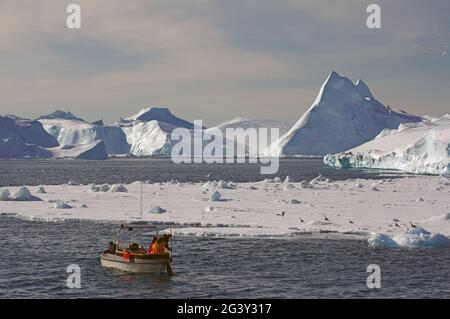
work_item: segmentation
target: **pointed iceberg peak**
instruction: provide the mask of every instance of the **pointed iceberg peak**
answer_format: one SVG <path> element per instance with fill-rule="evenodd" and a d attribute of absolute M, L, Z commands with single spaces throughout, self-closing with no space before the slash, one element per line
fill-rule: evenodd
<path fill-rule="evenodd" d="M 43 119 L 59 119 L 72 120 L 76 120 L 83 121 L 83 119 L 79 118 L 69 111 L 56 110 L 56 111 L 47 115 L 40 116 L 38 119 L 38 120 Z"/>
<path fill-rule="evenodd" d="M 172 114 L 168 108 L 164 107 L 149 107 L 143 109 L 136 114 L 132 116 L 125 119 L 121 119 L 116 125 L 122 126 L 126 125 L 127 126 L 136 122 L 145 122 L 156 121 L 167 124 L 177 127 L 181 127 L 191 129 L 195 128 L 193 124 L 185 120 L 179 118 Z"/>
<path fill-rule="evenodd" d="M 356 83 L 356 87 L 359 93 L 363 95 L 364 97 L 368 97 L 373 98 L 373 96 L 368 87 L 361 79 L 357 79 L 359 80 Z"/>
<path fill-rule="evenodd" d="M 330 82 L 328 81 L 333 80 L 345 79 L 346 77 L 340 75 L 340 74 L 333 70 L 334 71 L 331 71 L 328 77 L 326 82 Z"/>
<path fill-rule="evenodd" d="M 145 121 L 155 120 L 159 120 L 160 118 L 164 118 L 173 117 L 173 115 L 168 108 L 162 107 L 149 107 L 143 109 L 136 114 L 128 118 L 128 119 L 133 120 Z"/>
<path fill-rule="evenodd" d="M 326 88 L 329 89 L 339 90 L 348 89 L 354 89 L 355 85 L 354 84 L 350 79 L 346 77 L 341 75 L 335 71 L 332 71 L 329 75 L 324 84 L 323 85 L 322 89 Z"/>
<path fill-rule="evenodd" d="M 336 72 L 332 71 L 322 86 L 316 99 L 312 106 L 312 108 L 319 104 L 321 101 L 328 100 L 332 100 L 338 97 L 349 94 L 356 91 L 355 85 L 351 80 L 346 77 L 342 76 Z"/>

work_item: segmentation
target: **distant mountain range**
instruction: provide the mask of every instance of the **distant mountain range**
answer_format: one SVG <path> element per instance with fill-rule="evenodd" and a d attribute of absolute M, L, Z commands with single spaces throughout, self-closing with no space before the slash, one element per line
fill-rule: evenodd
<path fill-rule="evenodd" d="M 153 107 L 144 109 L 134 115 L 120 119 L 112 125 L 107 125 L 101 120 L 90 123 L 68 112 L 58 110 L 50 114 L 42 116 L 35 120 L 27 120 L 12 116 L 0 117 L 0 158 L 72 158 L 103 159 L 113 155 L 156 156 L 169 155 L 174 144 L 170 137 L 172 131 L 179 127 L 193 130 L 193 123 L 175 116 L 166 108 Z M 376 100 L 365 83 L 359 80 L 356 84 L 333 71 L 323 85 L 316 100 L 307 112 L 294 124 L 282 121 L 239 118 L 224 122 L 215 127 L 203 130 L 207 133 L 215 129 L 225 132 L 227 128 L 265 128 L 280 128 L 280 138 L 263 151 L 264 155 L 276 156 L 305 155 L 322 155 L 344 151 L 355 147 L 372 139 L 385 129 L 397 129 L 401 123 L 420 122 L 422 118 L 393 110 Z"/>

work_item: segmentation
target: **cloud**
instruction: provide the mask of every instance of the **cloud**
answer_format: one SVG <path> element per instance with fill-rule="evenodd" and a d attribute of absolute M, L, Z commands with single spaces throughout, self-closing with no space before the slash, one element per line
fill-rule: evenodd
<path fill-rule="evenodd" d="M 58 107 L 64 107 L 89 118 L 105 117 L 110 121 L 149 105 L 166 105 L 181 115 L 204 118 L 212 122 L 239 115 L 293 119 L 300 116 L 312 102 L 324 78 L 333 69 L 356 78 L 361 77 L 375 84 L 377 92 L 385 92 L 390 104 L 401 104 L 415 110 L 420 109 L 412 92 L 407 96 L 396 95 L 391 88 L 378 83 L 387 77 L 402 92 L 402 79 L 417 76 L 417 85 L 424 82 L 424 89 L 434 96 L 437 113 L 449 95 L 430 84 L 428 78 L 436 74 L 435 64 L 448 65 L 448 56 L 439 56 L 439 60 L 424 64 L 422 51 L 414 45 L 437 48 L 448 40 L 449 23 L 444 13 L 448 5 L 445 1 L 436 1 L 436 10 L 421 1 L 378 1 L 382 8 L 383 29 L 376 31 L 365 28 L 365 3 L 351 0 L 323 1 L 302 0 L 259 1 L 213 0 L 135 0 L 131 2 L 115 0 L 78 1 L 26 0 L 2 0 L 0 4 L 0 69 L 0 86 L 5 93 L 0 102 L 0 113 L 14 112 L 20 115 L 35 116 Z M 82 30 L 68 30 L 65 26 L 66 4 L 78 2 L 82 9 Z M 437 72 L 442 83 L 450 80 L 441 68 Z"/>

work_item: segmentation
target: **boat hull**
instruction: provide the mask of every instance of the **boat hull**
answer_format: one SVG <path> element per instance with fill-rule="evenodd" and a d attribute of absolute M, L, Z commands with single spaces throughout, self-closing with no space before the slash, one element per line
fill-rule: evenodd
<path fill-rule="evenodd" d="M 154 260 L 133 258 L 130 259 L 126 259 L 121 256 L 110 254 L 104 254 L 100 256 L 101 261 L 101 265 L 104 267 L 118 270 L 126 272 L 137 273 L 165 274 L 167 274 L 168 259 L 155 259 Z"/>

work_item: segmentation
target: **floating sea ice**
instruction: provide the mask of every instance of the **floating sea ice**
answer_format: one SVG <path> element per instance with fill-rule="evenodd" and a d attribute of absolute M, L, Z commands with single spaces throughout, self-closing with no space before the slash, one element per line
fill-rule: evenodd
<path fill-rule="evenodd" d="M 442 185 L 443 186 L 449 186 L 450 184 L 450 179 L 443 176 L 439 176 L 438 180 L 438 184 Z"/>
<path fill-rule="evenodd" d="M 216 188 L 219 189 L 233 189 L 237 188 L 237 185 L 234 184 L 230 182 L 226 182 L 222 180 L 221 180 L 217 183 Z"/>
<path fill-rule="evenodd" d="M 204 183 L 201 187 L 203 191 L 208 190 L 211 185 L 210 186 L 210 182 L 205 182 L 207 183 Z"/>
<path fill-rule="evenodd" d="M 53 208 L 58 209 L 71 209 L 72 207 L 72 206 L 62 201 L 61 201 L 58 200 L 53 203 Z"/>
<path fill-rule="evenodd" d="M 11 200 L 11 196 L 9 190 L 7 189 L 0 189 L 0 201 L 6 201 Z"/>
<path fill-rule="evenodd" d="M 275 177 L 273 180 L 273 182 L 278 183 L 282 182 L 281 181 L 280 177 Z"/>
<path fill-rule="evenodd" d="M 297 188 L 293 185 L 294 184 L 289 183 L 284 186 L 284 190 L 288 190 Z"/>
<path fill-rule="evenodd" d="M 426 220 L 425 222 L 437 222 L 446 221 L 450 221 L 450 213 L 445 213 L 440 215 L 434 216 Z"/>
<path fill-rule="evenodd" d="M 290 183 L 290 176 L 286 176 L 285 180 L 283 181 L 286 183 Z"/>
<path fill-rule="evenodd" d="M 439 247 L 450 246 L 450 239 L 444 235 L 437 233 L 431 233 L 420 227 L 419 227 L 408 230 L 408 231 L 404 233 L 391 238 L 383 234 L 372 234 L 368 241 L 369 245 L 373 247 L 406 247 L 410 248 L 433 247 Z"/>
<path fill-rule="evenodd" d="M 450 246 L 450 239 L 442 234 L 438 233 L 433 234 L 420 227 L 411 229 L 403 234 L 395 236 L 393 239 L 401 246 L 408 247 L 431 247 Z"/>
<path fill-rule="evenodd" d="M 309 182 L 305 180 L 304 180 L 300 182 L 300 187 L 303 188 L 313 188 L 313 185 Z"/>
<path fill-rule="evenodd" d="M 372 233 L 368 240 L 368 242 L 369 246 L 374 248 L 383 247 L 391 248 L 398 247 L 398 244 L 393 239 L 386 235 L 379 233 Z"/>
<path fill-rule="evenodd" d="M 158 206 L 155 206 L 153 207 L 149 210 L 146 212 L 149 214 L 161 214 L 166 212 L 166 210 Z"/>
<path fill-rule="evenodd" d="M 44 187 L 44 186 L 41 185 L 37 187 L 35 192 L 37 193 L 44 194 L 42 193 L 47 193 Z"/>
<path fill-rule="evenodd" d="M 23 186 L 19 190 L 12 194 L 11 199 L 15 201 L 41 201 L 41 199 L 35 196 L 31 195 L 31 194 L 28 188 Z"/>
<path fill-rule="evenodd" d="M 120 184 L 115 184 L 111 185 L 111 186 L 108 191 L 111 192 L 126 192 L 124 193 L 128 192 L 127 188 L 124 185 Z"/>
<path fill-rule="evenodd" d="M 221 194 L 217 191 L 213 191 L 215 192 L 211 193 L 210 197 L 210 201 L 220 201 L 221 199 Z"/>
<path fill-rule="evenodd" d="M 320 174 L 317 177 L 310 181 L 312 182 L 309 183 L 314 184 L 321 182 L 326 182 L 327 180 L 327 178 L 326 178 Z"/>
<path fill-rule="evenodd" d="M 78 186 L 79 184 L 73 180 L 71 178 L 67 183 L 66 185 L 69 186 Z"/>
<path fill-rule="evenodd" d="M 89 187 L 89 191 L 92 192 L 107 192 L 109 191 L 111 186 L 108 184 L 104 184 L 100 185 L 90 184 Z"/>

